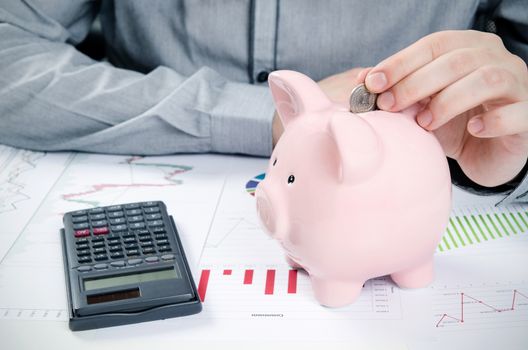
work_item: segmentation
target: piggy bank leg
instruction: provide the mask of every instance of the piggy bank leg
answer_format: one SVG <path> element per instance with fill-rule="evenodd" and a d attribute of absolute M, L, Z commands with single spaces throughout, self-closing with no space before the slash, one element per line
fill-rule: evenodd
<path fill-rule="evenodd" d="M 312 285 L 315 297 L 320 304 L 329 307 L 338 307 L 345 306 L 353 302 L 357 299 L 361 292 L 364 282 L 333 280 L 327 280 L 312 276 L 311 277 Z"/>
<path fill-rule="evenodd" d="M 286 254 L 285 259 L 286 261 L 291 268 L 296 269 L 302 269 L 304 268 L 300 265 L 287 255 Z"/>
<path fill-rule="evenodd" d="M 433 270 L 433 259 L 432 257 L 424 263 L 421 264 L 409 269 L 391 274 L 391 277 L 396 284 L 400 287 L 405 288 L 421 288 L 425 287 L 430 284 L 433 280 L 434 273 Z"/>

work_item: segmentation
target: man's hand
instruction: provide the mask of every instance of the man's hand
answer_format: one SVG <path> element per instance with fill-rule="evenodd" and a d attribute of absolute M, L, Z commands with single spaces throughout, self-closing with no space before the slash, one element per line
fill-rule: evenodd
<path fill-rule="evenodd" d="M 318 82 L 319 86 L 328 97 L 334 102 L 348 104 L 348 99 L 353 88 L 358 84 L 364 81 L 367 72 L 368 71 L 362 68 L 356 68 L 330 76 Z M 284 129 L 281 121 L 276 111 L 275 112 L 272 125 L 273 146 L 274 148 Z"/>
<path fill-rule="evenodd" d="M 399 111 L 421 100 L 426 108 L 418 114 L 417 121 L 423 128 L 433 131 L 442 145 L 447 156 L 455 159 L 469 178 L 484 186 L 496 186 L 507 182 L 515 177 L 525 165 L 528 155 L 528 71 L 525 61 L 507 51 L 498 35 L 474 31 L 445 31 L 429 35 L 383 61 L 369 71 L 365 81 L 368 90 L 381 94 L 378 98 L 378 108 L 389 111 Z"/>

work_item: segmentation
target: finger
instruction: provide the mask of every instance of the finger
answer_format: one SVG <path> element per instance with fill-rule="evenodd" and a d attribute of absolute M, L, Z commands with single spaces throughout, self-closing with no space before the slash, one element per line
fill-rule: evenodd
<path fill-rule="evenodd" d="M 472 118 L 467 125 L 468 132 L 477 137 L 484 138 L 490 138 L 523 133 L 528 132 L 528 101 L 525 101 L 511 104 L 509 104 L 481 114 Z"/>
<path fill-rule="evenodd" d="M 457 49 L 466 48 L 485 47 L 492 48 L 503 47 L 502 40 L 497 35 L 476 31 L 465 30 L 463 31 L 444 31 L 431 34 L 421 39 L 404 49 L 381 62 L 370 71 L 366 79 L 366 86 L 370 91 L 379 93 L 391 87 L 408 75 L 446 53 Z"/>
<path fill-rule="evenodd" d="M 389 111 L 397 111 L 402 110 L 419 101 L 438 92 L 482 66 L 490 62 L 499 61 L 496 54 L 492 50 L 479 48 L 465 48 L 452 51 L 427 64 L 404 78 L 387 91 L 383 92 L 378 99 L 378 108 Z"/>
<path fill-rule="evenodd" d="M 364 83 L 365 80 L 367 75 L 373 67 L 368 67 L 361 70 L 361 71 L 356 78 L 356 82 L 359 83 Z"/>
<path fill-rule="evenodd" d="M 427 108 L 418 114 L 417 119 L 418 123 L 423 127 L 429 130 L 434 130 L 445 124 L 454 117 L 470 110 L 486 102 L 494 102 L 503 104 L 510 103 L 514 103 L 523 100 L 523 89 L 519 84 L 515 76 L 508 70 L 502 67 L 490 66 L 485 66 L 476 70 L 467 76 L 449 86 L 432 98 Z"/>

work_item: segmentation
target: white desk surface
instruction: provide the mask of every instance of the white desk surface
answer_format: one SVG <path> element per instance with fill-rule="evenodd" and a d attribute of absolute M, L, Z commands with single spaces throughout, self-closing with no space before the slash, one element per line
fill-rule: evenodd
<path fill-rule="evenodd" d="M 52 347 L 56 349 L 121 349 L 215 347 L 248 347 L 261 348 L 286 344 L 308 348 L 350 348 L 358 344 L 363 348 L 418 349 L 479 348 L 528 349 L 528 215 L 526 206 L 492 207 L 495 197 L 478 197 L 454 189 L 454 207 L 449 226 L 436 254 L 436 280 L 431 286 L 418 290 L 400 290 L 387 277 L 369 281 L 356 304 L 337 310 L 320 307 L 314 300 L 307 275 L 299 272 L 295 292 L 288 289 L 290 273 L 278 246 L 263 233 L 256 219 L 254 198 L 247 191 L 246 184 L 266 169 L 267 159 L 214 155 L 185 155 L 165 157 L 135 157 L 64 153 L 49 154 L 19 150 L 0 145 L 0 349 L 31 349 Z M 197 285 L 204 269 L 210 271 L 203 312 L 193 316 L 73 333 L 68 328 L 66 298 L 58 232 L 63 213 L 76 209 L 146 200 L 163 200 L 176 221 Z M 263 293 L 269 270 L 275 272 L 273 295 Z M 246 269 L 253 271 L 252 284 L 243 284 Z M 460 321 L 464 307 L 464 323 Z"/>

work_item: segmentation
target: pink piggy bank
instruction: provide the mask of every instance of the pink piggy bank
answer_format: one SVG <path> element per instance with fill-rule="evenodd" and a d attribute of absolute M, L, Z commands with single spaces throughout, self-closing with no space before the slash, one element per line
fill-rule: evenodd
<path fill-rule="evenodd" d="M 321 305 L 336 307 L 352 303 L 360 294 L 363 284 L 371 278 L 389 274 L 399 287 L 414 288 L 427 286 L 433 280 L 433 255 L 447 225 L 451 206 L 451 183 L 448 165 L 443 150 L 433 134 L 422 129 L 414 119 L 420 107 L 414 106 L 400 113 L 377 111 L 360 114 L 352 114 L 346 106 L 331 102 L 314 81 L 302 74 L 291 71 L 276 71 L 269 75 L 269 82 L 275 105 L 283 123 L 285 130 L 272 154 L 266 176 L 256 189 L 257 211 L 265 230 L 282 245 L 288 262 L 292 267 L 303 268 L 310 276 L 315 297 Z"/>

